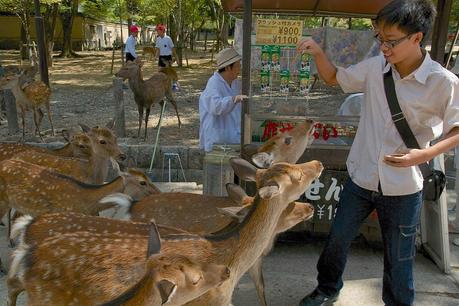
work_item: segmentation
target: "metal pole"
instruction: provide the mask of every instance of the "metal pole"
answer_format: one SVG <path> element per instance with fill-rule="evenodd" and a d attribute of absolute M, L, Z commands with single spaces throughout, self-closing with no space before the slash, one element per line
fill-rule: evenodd
<path fill-rule="evenodd" d="M 252 20 L 252 0 L 244 0 L 243 28 L 242 68 L 242 94 L 250 97 L 251 82 L 250 77 L 251 77 L 250 72 L 251 68 L 250 64 L 251 56 L 251 42 Z M 241 121 L 241 153 L 243 147 L 247 140 L 245 137 L 245 115 L 250 113 L 250 99 L 244 99 L 242 104 Z"/>
<path fill-rule="evenodd" d="M 447 63 L 446 61 L 445 67 L 448 69 L 449 64 L 451 60 L 454 47 L 457 41 L 459 34 L 459 23 L 458 21 L 456 32 L 449 51 L 448 56 Z M 457 59 L 459 57 L 456 57 L 456 61 Z"/>
<path fill-rule="evenodd" d="M 430 54 L 433 60 L 439 62 L 442 66 L 446 60 L 444 58 L 445 54 L 445 48 L 448 29 L 448 24 L 451 11 L 452 4 L 452 0 L 438 0 L 437 9 L 437 16 L 435 22 L 432 35 L 432 48 Z"/>
<path fill-rule="evenodd" d="M 35 8 L 35 21 L 37 41 L 38 45 L 39 57 L 39 63 L 41 79 L 49 88 L 49 83 L 48 66 L 46 50 L 45 41 L 43 21 L 42 17 L 40 13 L 40 4 L 39 0 L 34 0 Z"/>

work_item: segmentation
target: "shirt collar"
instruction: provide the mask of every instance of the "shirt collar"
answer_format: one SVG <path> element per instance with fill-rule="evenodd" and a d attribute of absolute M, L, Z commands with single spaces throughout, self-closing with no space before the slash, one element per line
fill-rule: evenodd
<path fill-rule="evenodd" d="M 424 85 L 425 85 L 427 79 L 431 71 L 432 62 L 433 62 L 428 52 L 426 50 L 425 52 L 425 56 L 423 61 L 421 64 L 417 69 L 407 76 L 405 78 L 413 77 L 420 83 Z M 386 62 L 382 72 L 383 74 L 387 72 L 388 72 L 391 67 L 395 69 L 392 70 L 396 70 L 390 63 Z"/>

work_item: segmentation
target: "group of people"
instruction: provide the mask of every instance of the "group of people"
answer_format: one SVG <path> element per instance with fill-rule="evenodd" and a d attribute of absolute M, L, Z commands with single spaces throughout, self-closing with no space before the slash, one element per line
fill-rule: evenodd
<path fill-rule="evenodd" d="M 176 50 L 172 40 L 166 33 L 166 29 L 165 25 L 160 24 L 156 26 L 156 30 L 157 34 L 155 48 L 155 57 L 158 58 L 158 66 L 161 67 L 171 66 L 177 57 L 176 54 Z M 125 61 L 134 61 L 138 56 L 135 49 L 136 45 L 139 28 L 135 25 L 131 25 L 129 29 L 130 30 L 130 34 L 126 41 L 125 46 Z"/>
<path fill-rule="evenodd" d="M 300 306 L 328 305 L 336 301 L 343 286 L 343 274 L 350 245 L 363 222 L 372 211 L 376 209 L 381 229 L 384 248 L 384 266 L 382 300 L 387 305 L 412 305 L 414 300 L 413 262 L 415 253 L 415 240 L 423 199 L 423 177 L 418 165 L 431 160 L 436 156 L 459 146 L 459 80 L 455 75 L 430 58 L 429 54 L 422 46 L 432 28 L 436 12 L 431 0 L 394 0 L 381 9 L 375 20 L 376 39 L 380 42 L 380 54 L 346 68 L 334 66 L 317 43 L 311 39 L 302 40 L 297 47 L 298 52 L 307 53 L 314 58 L 321 78 L 329 85 L 339 85 L 344 92 L 363 92 L 365 97 L 358 129 L 346 163 L 349 178 L 341 194 L 330 233 L 317 265 L 317 288 L 300 301 Z M 199 99 L 200 125 L 200 147 L 209 152 L 215 143 L 240 143 L 241 105 L 248 98 L 241 94 L 241 86 L 238 77 L 241 67 L 241 56 L 232 48 L 226 48 L 217 55 L 217 70 L 210 78 Z M 420 149 L 407 148 L 394 123 L 386 97 L 383 80 L 384 73 L 390 74 L 394 81 L 396 94 L 402 112 L 419 144 Z M 428 144 L 439 136 L 443 137 L 433 145 Z"/>

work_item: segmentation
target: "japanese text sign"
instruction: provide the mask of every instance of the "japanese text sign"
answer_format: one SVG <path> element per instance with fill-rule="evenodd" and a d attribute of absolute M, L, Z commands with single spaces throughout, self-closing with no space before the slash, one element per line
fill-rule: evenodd
<path fill-rule="evenodd" d="M 274 19 L 262 19 L 257 19 L 256 34 L 256 44 L 267 45 L 296 45 L 300 40 L 302 36 L 303 28 L 303 22 L 298 20 Z"/>

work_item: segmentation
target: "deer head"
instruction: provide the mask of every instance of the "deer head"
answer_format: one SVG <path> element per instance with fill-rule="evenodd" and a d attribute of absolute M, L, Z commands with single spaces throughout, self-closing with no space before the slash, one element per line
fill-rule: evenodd
<path fill-rule="evenodd" d="M 321 173 L 323 169 L 323 165 L 318 161 L 312 161 L 301 164 L 291 164 L 282 162 L 274 164 L 269 169 L 258 169 L 245 160 L 240 158 L 231 158 L 230 163 L 237 176 L 245 180 L 256 181 L 259 196 L 263 199 L 268 199 L 277 196 L 281 196 L 283 202 L 289 203 L 295 201 Z"/>
<path fill-rule="evenodd" d="M 107 127 L 100 127 L 96 126 L 92 128 L 80 123 L 80 126 L 87 135 L 88 135 L 92 142 L 95 154 L 99 156 L 104 156 L 113 158 L 120 163 L 126 159 L 126 155 L 122 152 L 117 143 L 117 138 L 111 129 Z"/>
<path fill-rule="evenodd" d="M 132 79 L 138 76 L 140 72 L 141 68 L 141 67 L 138 63 L 132 62 L 127 62 L 115 75 L 116 77 L 120 77 L 124 80 L 128 79 Z"/>
<path fill-rule="evenodd" d="M 278 162 L 296 163 L 304 152 L 307 146 L 313 139 L 311 136 L 313 131 L 314 125 L 313 121 L 309 120 L 305 120 L 303 123 L 299 124 L 294 128 L 283 133 L 278 134 L 269 139 L 264 145 L 257 149 L 252 145 L 246 145 L 245 149 L 250 155 L 250 152 L 257 151 L 252 156 L 253 163 L 258 167 L 263 168 L 267 168 L 272 164 Z"/>

